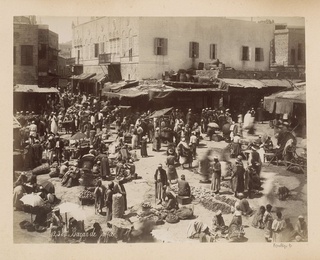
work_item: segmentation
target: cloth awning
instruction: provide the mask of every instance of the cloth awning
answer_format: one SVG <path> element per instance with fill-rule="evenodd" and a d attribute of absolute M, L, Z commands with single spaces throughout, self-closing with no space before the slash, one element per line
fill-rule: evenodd
<path fill-rule="evenodd" d="M 150 118 L 155 118 L 160 117 L 166 114 L 172 110 L 174 108 L 172 107 L 168 108 L 166 108 L 159 110 L 153 112 L 149 117 Z"/>
<path fill-rule="evenodd" d="M 292 86 L 291 82 L 287 80 L 275 79 L 263 79 L 259 80 L 255 79 L 237 79 L 223 78 L 221 80 L 228 84 L 230 87 L 247 88 L 256 88 L 260 89 L 270 87 L 279 87 L 288 88 L 292 87 Z"/>
<path fill-rule="evenodd" d="M 106 76 L 107 75 L 103 73 L 99 73 L 97 74 L 89 79 L 91 80 L 89 81 L 95 81 L 99 83 L 100 82 L 104 80 Z"/>
<path fill-rule="evenodd" d="M 160 89 L 151 89 L 148 91 L 149 99 L 149 100 L 166 98 L 176 93 L 203 93 L 224 92 L 226 91 L 218 88 L 203 88 L 189 89 L 175 88 L 166 86 Z"/>
<path fill-rule="evenodd" d="M 41 88 L 37 86 L 39 85 L 27 85 L 17 84 L 13 89 L 15 93 L 48 93 L 46 94 L 55 93 L 59 93 L 58 89 L 51 87 L 53 88 Z"/>
<path fill-rule="evenodd" d="M 71 79 L 80 80 L 85 80 L 91 78 L 97 74 L 95 73 L 83 73 L 79 75 L 74 75 L 70 77 Z"/>
<path fill-rule="evenodd" d="M 295 89 L 288 91 L 284 91 L 273 94 L 264 98 L 264 108 L 271 113 L 273 113 L 275 109 L 276 114 L 291 114 L 293 109 L 293 104 L 306 104 L 306 93 L 305 89 Z"/>
<path fill-rule="evenodd" d="M 120 98 L 118 99 L 127 98 L 136 98 L 142 96 L 146 96 L 149 94 L 145 91 L 142 91 L 138 88 L 137 87 L 133 87 L 133 88 L 126 89 L 122 89 L 119 91 L 115 93 L 116 92 L 102 92 L 102 96 L 104 96 L 110 98 Z"/>

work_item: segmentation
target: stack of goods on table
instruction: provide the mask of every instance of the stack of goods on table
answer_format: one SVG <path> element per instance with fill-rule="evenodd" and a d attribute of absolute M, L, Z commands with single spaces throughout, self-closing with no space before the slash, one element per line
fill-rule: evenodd
<path fill-rule="evenodd" d="M 92 194 L 94 193 L 88 190 L 84 190 L 80 192 L 79 199 L 82 205 L 90 205 L 94 204 L 95 198 L 94 194 Z"/>

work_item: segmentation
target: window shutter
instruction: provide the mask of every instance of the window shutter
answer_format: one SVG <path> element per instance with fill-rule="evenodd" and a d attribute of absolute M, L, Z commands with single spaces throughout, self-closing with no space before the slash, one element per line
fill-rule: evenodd
<path fill-rule="evenodd" d="M 196 56 L 195 54 L 196 57 L 194 58 L 199 58 L 199 43 L 196 42 L 195 44 L 196 46 L 195 50 L 196 48 Z"/>
<path fill-rule="evenodd" d="M 251 61 L 252 59 L 251 54 L 252 56 L 252 51 L 251 47 L 248 47 L 248 60 Z"/>
<path fill-rule="evenodd" d="M 264 61 L 264 53 L 263 48 L 260 48 L 260 61 Z"/>
<path fill-rule="evenodd" d="M 240 49 L 240 60 L 243 60 L 243 46 L 241 46 Z"/>
<path fill-rule="evenodd" d="M 192 52 L 193 42 L 189 42 L 189 57 L 192 58 L 194 58 L 192 56 Z"/>
<path fill-rule="evenodd" d="M 168 51 L 168 39 L 166 38 L 164 38 L 163 53 L 161 54 L 166 55 L 167 55 Z"/>
<path fill-rule="evenodd" d="M 158 38 L 155 38 L 154 41 L 154 55 L 157 55 L 157 48 L 158 42 Z"/>

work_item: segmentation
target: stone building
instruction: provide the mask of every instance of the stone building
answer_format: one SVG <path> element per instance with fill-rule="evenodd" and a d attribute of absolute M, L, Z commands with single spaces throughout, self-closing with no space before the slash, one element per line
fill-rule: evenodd
<path fill-rule="evenodd" d="M 224 64 L 237 70 L 253 70 L 260 71 L 269 70 L 270 60 L 270 47 L 274 37 L 274 25 L 222 18 L 194 17 L 183 18 L 179 17 L 93 17 L 89 22 L 73 25 L 72 54 L 77 65 L 83 65 L 83 73 L 103 73 L 108 74 L 113 71 L 121 72 L 121 78 L 127 80 L 139 80 L 149 78 L 160 79 L 165 71 L 177 71 L 181 69 L 197 68 L 200 63 L 210 63 L 218 60 Z"/>
<path fill-rule="evenodd" d="M 19 17 L 14 17 L 14 41 L 13 52 L 14 74 L 14 84 L 38 85 L 41 87 L 45 87 L 56 86 L 58 74 L 58 34 L 50 31 L 47 25 L 42 25 L 36 24 L 36 21 L 34 17 L 29 17 L 21 16 Z"/>
<path fill-rule="evenodd" d="M 276 24 L 275 27 L 274 45 L 272 59 L 271 63 L 273 68 L 282 68 L 288 70 L 297 70 L 304 71 L 305 67 L 305 27 L 298 27 L 288 26 L 285 24 Z"/>

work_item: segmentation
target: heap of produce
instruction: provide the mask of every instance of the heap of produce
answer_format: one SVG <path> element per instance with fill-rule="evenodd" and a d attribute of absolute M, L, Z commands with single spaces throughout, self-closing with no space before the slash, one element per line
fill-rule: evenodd
<path fill-rule="evenodd" d="M 87 190 L 84 190 L 80 192 L 79 199 L 81 200 L 85 199 L 86 200 L 93 200 L 95 199 L 94 195 L 91 191 Z"/>
<path fill-rule="evenodd" d="M 196 199 L 207 209 L 216 212 L 219 210 L 221 210 L 223 214 L 227 214 L 231 213 L 236 201 L 236 199 L 228 198 L 225 196 L 221 196 L 217 195 L 212 191 L 208 189 L 206 189 L 202 187 L 195 187 L 191 186 L 191 192 L 192 196 Z M 172 189 L 176 194 L 178 190 L 178 187 L 173 185 Z"/>

